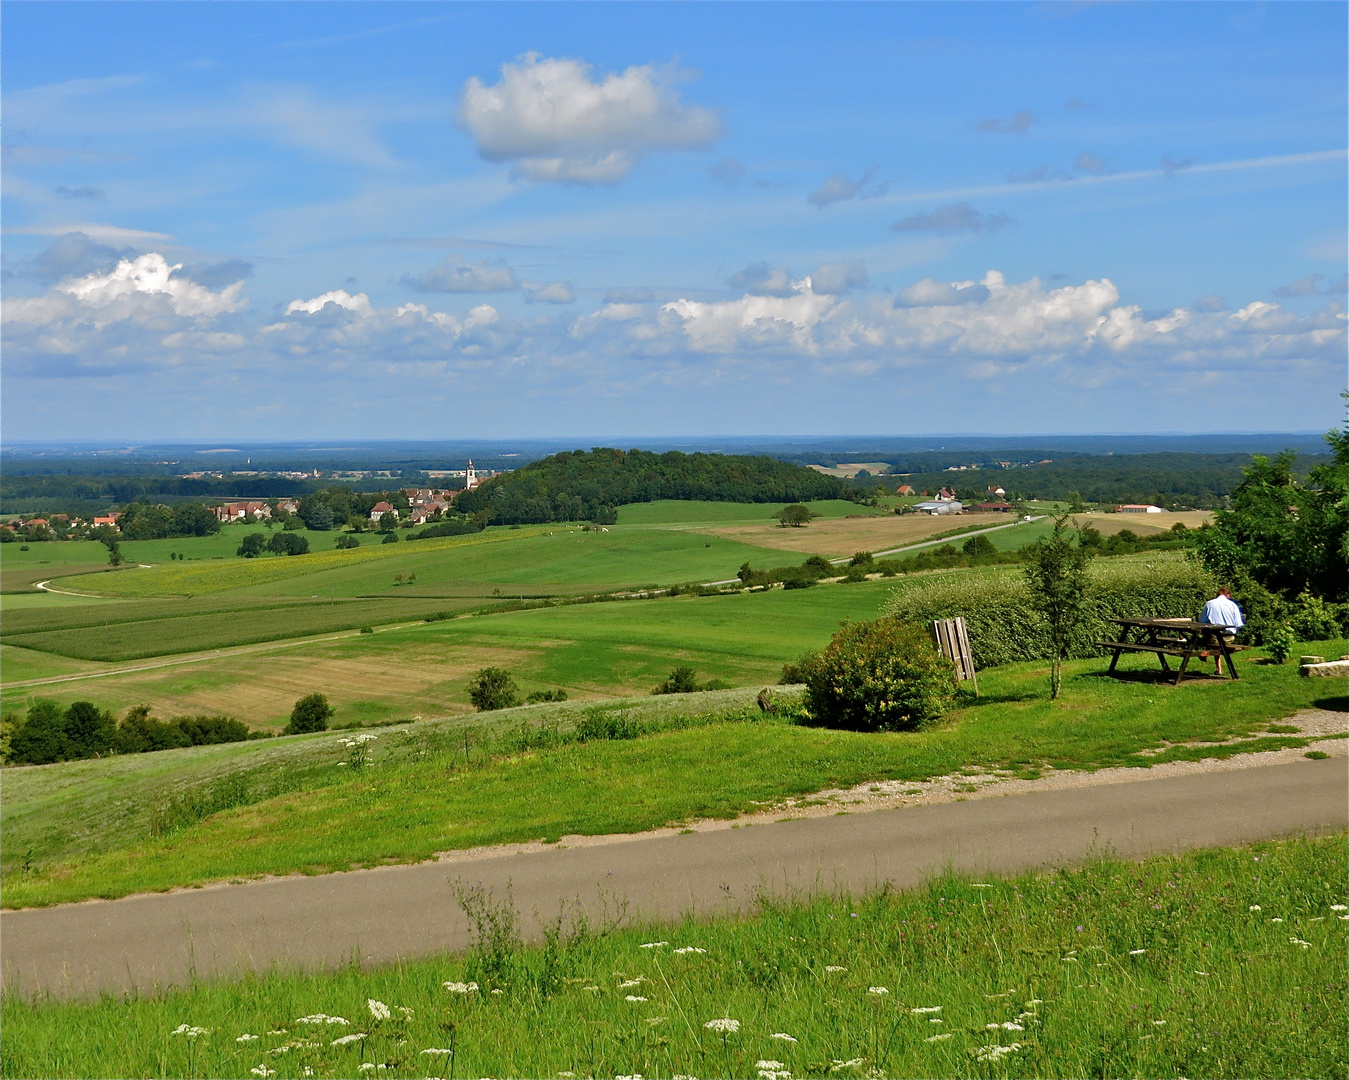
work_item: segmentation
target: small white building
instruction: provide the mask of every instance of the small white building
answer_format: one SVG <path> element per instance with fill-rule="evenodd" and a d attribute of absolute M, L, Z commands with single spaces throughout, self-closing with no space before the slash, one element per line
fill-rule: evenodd
<path fill-rule="evenodd" d="M 914 512 L 921 512 L 935 515 L 957 513 L 963 511 L 963 504 L 957 500 L 948 500 L 928 501 L 915 504 L 913 508 Z"/>
<path fill-rule="evenodd" d="M 1163 508 L 1150 504 L 1124 504 L 1116 507 L 1116 512 L 1121 513 L 1164 513 Z"/>

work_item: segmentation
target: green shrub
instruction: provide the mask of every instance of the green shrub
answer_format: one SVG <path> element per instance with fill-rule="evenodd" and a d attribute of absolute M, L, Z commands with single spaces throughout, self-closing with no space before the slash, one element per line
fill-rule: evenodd
<path fill-rule="evenodd" d="M 489 667 L 477 671 L 474 684 L 469 691 L 470 701 L 481 711 L 490 711 L 514 707 L 520 704 L 519 690 L 512 676 L 503 668 Z"/>
<path fill-rule="evenodd" d="M 1349 604 L 1328 604 L 1319 597 L 1304 593 L 1298 600 L 1292 612 L 1290 628 L 1300 641 L 1319 641 L 1341 636 L 1346 632 L 1346 617 L 1349 613 Z"/>
<path fill-rule="evenodd" d="M 337 536 L 335 540 L 335 549 L 350 549 L 360 547 L 360 541 L 353 535 L 344 533 Z"/>
<path fill-rule="evenodd" d="M 568 699 L 567 691 L 559 689 L 552 690 L 540 690 L 532 692 L 526 697 L 526 703 L 533 704 L 552 702 L 562 702 Z"/>
<path fill-rule="evenodd" d="M 937 619 L 964 617 L 976 665 L 981 669 L 1021 661 L 1050 659 L 1052 651 L 1047 624 L 1031 605 L 1029 591 L 1021 573 L 947 574 L 896 591 L 882 609 L 883 615 L 926 625 Z M 1119 629 L 1107 620 L 1118 617 L 1196 616 L 1217 588 L 1211 574 L 1187 559 L 1150 562 L 1094 562 L 1089 570 L 1088 617 L 1073 637 L 1067 656 L 1079 659 L 1103 654 L 1094 642 L 1116 639 Z"/>
<path fill-rule="evenodd" d="M 917 730 L 937 720 L 956 697 L 956 683 L 953 665 L 940 654 L 926 630 L 891 618 L 845 625 L 824 649 L 807 662 L 804 674 L 807 687 L 805 706 L 815 721 L 829 727 L 863 731 L 894 731 Z"/>
<path fill-rule="evenodd" d="M 1289 657 L 1296 647 L 1297 641 L 1292 629 L 1285 625 L 1277 627 L 1267 635 L 1267 649 L 1270 656 L 1276 663 L 1283 664 Z"/>
<path fill-rule="evenodd" d="M 686 666 L 679 666 L 672 670 L 668 678 L 652 690 L 652 695 L 678 694 L 699 692 L 702 688 L 698 682 L 693 668 Z"/>
<path fill-rule="evenodd" d="M 296 734 L 326 731 L 336 710 L 328 704 L 326 696 L 320 693 L 313 693 L 298 700 L 294 707 L 288 724 L 283 730 L 283 734 Z"/>

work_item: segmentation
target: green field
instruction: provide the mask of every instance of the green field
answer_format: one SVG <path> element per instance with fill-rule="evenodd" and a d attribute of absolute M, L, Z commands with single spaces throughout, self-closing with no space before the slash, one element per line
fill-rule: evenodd
<path fill-rule="evenodd" d="M 1105 859 L 1019 878 L 938 878 L 912 892 L 762 900 L 752 916 L 604 928 L 565 919 L 553 947 L 522 947 L 505 897 L 486 897 L 507 931 L 462 955 L 310 975 L 272 973 L 133 998 L 64 1003 L 3 998 L 5 1077 L 290 1076 L 668 1076 L 917 1077 L 1343 1077 L 1346 1073 L 1346 874 L 1343 835 L 1155 857 L 1138 863 Z M 297 1020 L 322 1012 L 343 1022 L 316 1028 Z M 372 1003 L 391 1006 L 389 1021 L 376 1020 Z M 735 1029 L 719 1035 L 708 1023 L 731 1019 Z M 201 1030 L 192 1038 L 171 1034 L 185 1024 Z"/>
<path fill-rule="evenodd" d="M 1307 745 L 1303 736 L 1267 733 L 1269 722 L 1309 707 L 1347 708 L 1320 680 L 1300 679 L 1293 666 L 1247 664 L 1241 681 L 1192 682 L 1175 689 L 1152 678 L 1106 678 L 1100 659 L 1066 664 L 1065 698 L 1049 702 L 1045 664 L 1014 665 L 981 673 L 981 698 L 968 699 L 937 726 L 919 733 L 861 734 L 802 726 L 792 714 L 760 720 L 746 690 L 632 704 L 639 719 L 649 710 L 702 709 L 698 726 L 623 741 L 568 742 L 578 706 L 540 706 L 477 717 L 476 755 L 466 755 L 460 740 L 465 724 L 425 722 L 381 734 L 379 755 L 364 771 L 332 768 L 340 751 L 333 736 L 164 752 L 105 762 L 79 762 L 9 770 L 0 812 L 5 838 L 5 906 L 57 903 L 265 874 L 329 871 L 427 858 L 436 851 L 559 836 L 638 831 L 702 817 L 728 817 L 829 788 L 883 780 L 920 780 L 970 769 L 1033 777 L 1040 770 L 1136 766 Z M 189 790 L 203 792 L 207 816 L 167 835 L 150 836 L 155 808 Z M 1125 672 L 1152 672 L 1151 657 L 1136 657 Z M 14 860 L 25 856 L 35 867 L 16 872 Z M 528 723 L 535 732 L 521 743 L 519 724 Z"/>
<path fill-rule="evenodd" d="M 623 506 L 617 511 L 620 526 L 641 525 L 658 525 L 757 524 L 773 519 L 788 503 L 734 503 L 730 502 L 662 500 Z M 820 500 L 806 504 L 815 515 L 822 518 L 840 518 L 852 515 L 872 515 L 884 512 L 846 500 Z"/>

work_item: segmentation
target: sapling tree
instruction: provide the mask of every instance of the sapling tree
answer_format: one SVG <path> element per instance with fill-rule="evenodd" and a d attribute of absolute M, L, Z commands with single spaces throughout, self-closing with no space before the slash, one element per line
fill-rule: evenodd
<path fill-rule="evenodd" d="M 1073 636 L 1088 616 L 1087 591 L 1088 585 L 1087 568 L 1092 556 L 1090 551 L 1071 541 L 1069 534 L 1069 514 L 1055 517 L 1052 533 L 1030 546 L 1031 558 L 1025 570 L 1032 605 L 1047 620 L 1051 645 L 1051 699 L 1055 700 L 1060 696 L 1062 680 L 1062 661 L 1067 657 Z"/>

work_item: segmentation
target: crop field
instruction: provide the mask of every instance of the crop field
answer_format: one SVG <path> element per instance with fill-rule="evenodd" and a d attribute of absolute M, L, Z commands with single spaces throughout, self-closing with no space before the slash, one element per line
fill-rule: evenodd
<path fill-rule="evenodd" d="M 233 601 L 199 613 L 168 611 L 156 618 L 146 604 L 94 604 L 63 608 L 56 613 L 41 609 L 25 609 L 6 616 L 6 630 L 0 640 L 8 645 L 77 659 L 112 662 L 199 651 L 355 629 L 363 626 L 423 619 L 436 613 L 454 613 L 485 606 L 482 600 L 467 599 L 257 600 L 250 604 Z M 58 624 L 57 628 L 41 630 L 23 616 L 39 616 L 46 625 Z M 16 677 L 6 671 L 6 684 Z"/>
<path fill-rule="evenodd" d="M 801 528 L 785 528 L 775 524 L 710 526 L 705 531 L 712 535 L 745 543 L 773 546 L 803 554 L 817 553 L 835 557 L 849 555 L 859 550 L 881 551 L 921 542 L 945 532 L 982 526 L 1012 525 L 1016 519 L 1006 514 L 963 514 L 956 517 L 920 514 L 896 515 L 892 513 L 862 517 L 821 519 Z M 1027 523 L 990 534 L 990 538 L 1012 547 L 1019 547 L 1039 534 L 1031 531 L 1035 523 Z"/>
<path fill-rule="evenodd" d="M 64 578 L 61 586 L 116 596 L 195 596 L 237 590 L 259 595 L 309 595 L 354 596 L 378 594 L 462 595 L 464 589 L 491 594 L 494 588 L 538 595 L 669 583 L 730 576 L 745 559 L 792 561 L 792 553 L 674 531 L 649 529 L 615 529 L 609 532 L 583 532 L 575 526 L 532 526 L 520 529 L 492 528 L 474 535 L 312 553 L 308 555 L 219 562 L 172 562 L 147 570 Z M 416 585 L 399 585 L 395 576 L 417 574 Z"/>
<path fill-rule="evenodd" d="M 1073 515 L 1075 520 L 1082 524 L 1089 524 L 1105 535 L 1112 535 L 1124 529 L 1129 529 L 1141 536 L 1154 536 L 1170 529 L 1177 523 L 1185 524 L 1187 528 L 1197 528 L 1213 521 L 1214 515 L 1208 511 L 1183 511 L 1157 514 L 1105 513 L 1089 513 Z"/>
<path fill-rule="evenodd" d="M 35 696 L 66 702 L 91 698 L 119 712 L 144 701 L 163 714 L 226 712 L 260 728 L 282 724 L 297 697 L 321 688 L 339 709 L 339 722 L 447 715 L 470 710 L 466 689 L 475 670 L 491 665 L 509 667 L 524 690 L 563 689 L 575 698 L 647 693 L 677 665 L 690 664 L 703 680 L 717 677 L 737 685 L 775 683 L 783 663 L 826 643 L 842 619 L 872 619 L 896 583 L 884 580 L 803 590 L 583 604 L 447 620 L 270 651 L 240 652 L 191 664 L 36 687 L 6 687 L 2 699 L 5 708 L 21 707 Z M 65 629 L 41 632 L 99 641 L 90 620 L 77 621 L 93 608 L 64 611 Z M 230 624 L 239 620 L 236 612 L 152 620 L 161 627 Z M 343 607 L 319 601 L 311 609 L 314 619 L 338 617 Z M 175 603 L 206 606 L 220 601 L 210 597 L 187 601 L 144 601 L 171 610 Z M 131 621 L 111 627 L 131 638 L 147 622 Z M 346 603 L 401 606 L 410 602 L 377 600 Z M 301 615 L 271 616 L 289 626 Z M 451 602 L 435 600 L 430 606 L 440 610 Z M 22 634 L 6 641 L 21 642 L 34 635 Z M 265 608 L 251 619 L 268 619 Z"/>
<path fill-rule="evenodd" d="M 334 768 L 343 752 L 333 736 L 313 736 L 9 770 L 6 775 L 4 904 L 39 905 L 266 874 L 330 871 L 426 858 L 439 851 L 570 835 L 633 832 L 701 818 L 729 817 L 835 788 L 885 780 L 916 781 L 967 771 L 1031 777 L 1047 766 L 1060 770 L 1153 764 L 1309 745 L 1308 737 L 1269 729 L 1270 721 L 1313 706 L 1345 710 L 1349 703 L 1317 680 L 1300 679 L 1293 666 L 1246 664 L 1242 681 L 1196 681 L 1175 689 L 1148 678 L 1105 678 L 1101 659 L 1067 663 L 1064 698 L 1048 701 L 1046 664 L 1010 665 L 981 673 L 981 698 L 968 698 L 938 725 L 918 733 L 864 734 L 803 726 L 791 709 L 765 718 L 749 703 L 753 688 L 659 701 L 605 702 L 601 708 L 638 722 L 655 710 L 694 710 L 696 724 L 630 738 L 568 739 L 583 704 L 544 705 L 441 722 L 427 721 L 380 732 L 375 756 L 362 770 Z M 152 836 L 153 816 L 166 804 L 205 806 L 175 829 Z M 1152 672 L 1148 656 L 1121 663 L 1127 672 Z M 11 861 L 27 856 L 29 870 Z"/>
<path fill-rule="evenodd" d="M 211 982 L 126 1000 L 108 996 L 93 1002 L 3 1001 L 6 1077 L 287 1076 L 754 1076 L 861 1078 L 873 1076 L 1343 1077 L 1346 1073 L 1346 873 L 1343 835 L 1190 852 L 1133 862 L 1108 859 L 1016 877 L 938 877 L 917 891 L 763 900 L 752 916 L 606 927 L 565 919 L 552 946 L 524 947 L 508 897 L 485 897 L 504 932 L 460 955 L 308 975 L 275 972 L 240 981 Z M 320 1027 L 297 1018 L 338 1017 Z M 185 1024 L 199 1034 L 175 1037 Z"/>
<path fill-rule="evenodd" d="M 775 516 L 789 503 L 743 503 L 691 500 L 660 500 L 652 502 L 625 505 L 618 510 L 619 525 L 700 525 L 708 523 L 774 523 Z M 817 500 L 806 505 L 821 518 L 834 519 L 854 515 L 880 514 L 884 512 L 846 500 Z"/>

